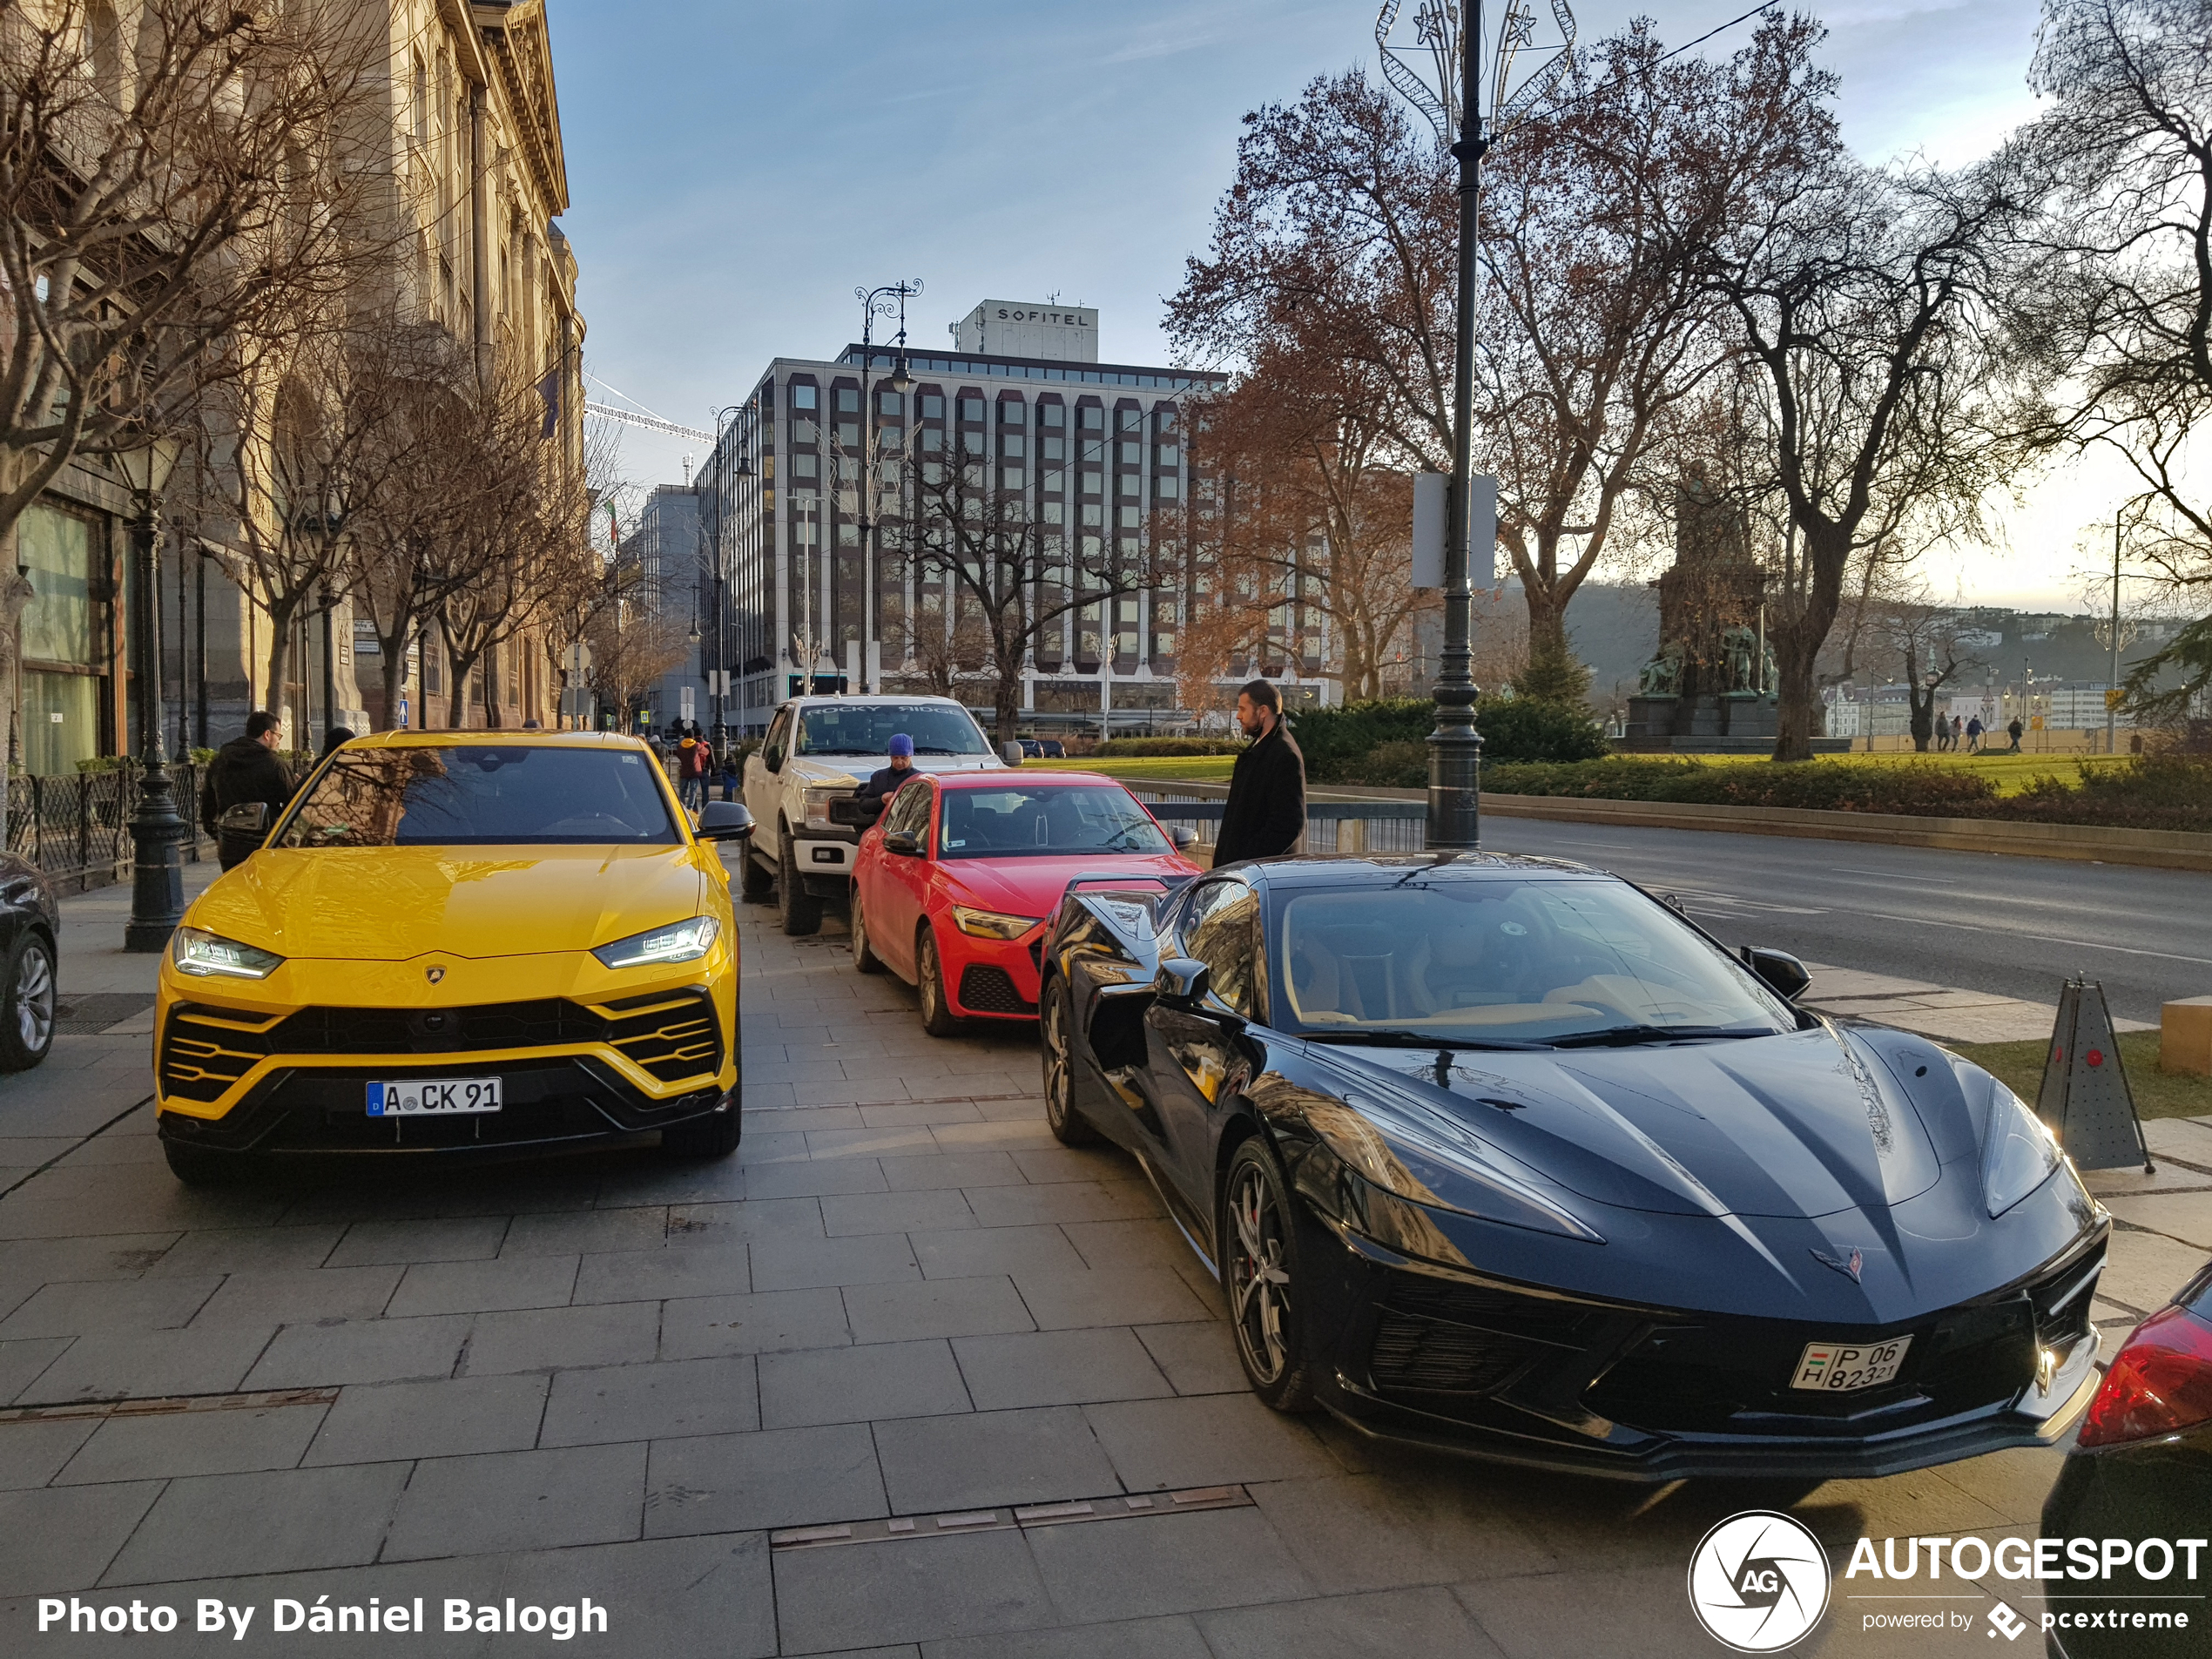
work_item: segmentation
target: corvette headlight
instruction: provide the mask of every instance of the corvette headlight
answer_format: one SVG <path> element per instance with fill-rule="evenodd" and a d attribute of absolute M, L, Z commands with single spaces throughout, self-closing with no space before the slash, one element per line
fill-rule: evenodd
<path fill-rule="evenodd" d="M 180 973 L 196 976 L 264 979 L 286 960 L 280 955 L 198 928 L 179 927 L 172 935 L 172 962 Z"/>
<path fill-rule="evenodd" d="M 829 802 L 851 795 L 853 792 L 850 786 L 811 786 L 806 791 L 804 817 L 806 826 L 810 829 L 827 831 L 834 827 L 828 816 Z"/>
<path fill-rule="evenodd" d="M 2047 1127 L 2009 1087 L 1993 1080 L 1985 1136 L 1982 1170 L 1986 1211 L 1993 1219 L 2002 1214 L 2037 1188 L 2060 1166 L 2060 1152 Z"/>
<path fill-rule="evenodd" d="M 956 925 L 962 933 L 976 937 L 1003 941 L 1017 940 L 1037 925 L 1042 919 L 990 912 L 958 905 L 950 907 Z"/>
<path fill-rule="evenodd" d="M 603 965 L 611 969 L 646 965 L 674 964 L 695 961 L 706 955 L 718 938 L 718 921 L 711 916 L 698 916 L 624 938 L 594 949 L 592 953 Z"/>
<path fill-rule="evenodd" d="M 1365 1111 L 1345 1103 L 1316 1100 L 1304 1103 L 1301 1114 L 1320 1139 L 1338 1158 L 1371 1184 L 1394 1196 L 1424 1206 L 1601 1244 L 1602 1235 L 1560 1204 L 1495 1165 L 1478 1143 L 1460 1145 L 1446 1129 L 1415 1123 L 1409 1115 L 1391 1112 L 1380 1125 Z"/>

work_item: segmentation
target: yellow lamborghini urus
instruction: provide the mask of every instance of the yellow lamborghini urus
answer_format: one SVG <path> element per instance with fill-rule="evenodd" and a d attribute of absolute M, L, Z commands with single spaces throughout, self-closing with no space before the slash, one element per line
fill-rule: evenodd
<path fill-rule="evenodd" d="M 610 733 L 394 732 L 350 742 L 320 764 L 253 853 L 190 906 L 160 968 L 155 1057 L 159 1130 L 172 1170 L 187 1184 L 218 1179 L 253 1159 L 337 1150 L 429 1158 L 540 1150 L 658 1130 L 664 1149 L 694 1157 L 726 1156 L 741 1135 L 737 942 L 725 873 L 712 842 L 751 833 L 744 807 L 710 802 L 695 832 L 651 752 L 639 741 Z"/>

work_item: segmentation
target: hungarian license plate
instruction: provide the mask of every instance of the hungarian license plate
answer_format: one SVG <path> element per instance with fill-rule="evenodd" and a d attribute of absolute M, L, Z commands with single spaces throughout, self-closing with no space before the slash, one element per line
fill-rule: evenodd
<path fill-rule="evenodd" d="M 1892 1382 L 1898 1376 L 1912 1339 L 1909 1336 L 1871 1344 L 1859 1345 L 1817 1342 L 1806 1345 L 1791 1386 L 1796 1389 L 1844 1393 L 1873 1387 Z"/>
<path fill-rule="evenodd" d="M 368 1116 L 457 1115 L 496 1112 L 502 1109 L 502 1080 L 496 1077 L 475 1079 L 410 1080 L 367 1084 L 367 1111 Z"/>

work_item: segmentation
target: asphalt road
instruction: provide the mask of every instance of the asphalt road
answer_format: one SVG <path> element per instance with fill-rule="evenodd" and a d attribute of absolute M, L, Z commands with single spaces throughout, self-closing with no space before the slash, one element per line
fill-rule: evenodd
<path fill-rule="evenodd" d="M 2163 1001 L 2212 994 L 2212 874 L 1736 833 L 1588 825 L 1496 816 L 1483 822 L 1483 846 L 1493 850 L 1562 856 L 1610 869 L 1649 888 L 1676 894 L 1690 914 L 1727 942 L 1774 946 L 1819 962 L 2054 1003 L 2063 980 L 2077 972 L 2101 981 L 2114 1015 L 2155 1022 Z"/>

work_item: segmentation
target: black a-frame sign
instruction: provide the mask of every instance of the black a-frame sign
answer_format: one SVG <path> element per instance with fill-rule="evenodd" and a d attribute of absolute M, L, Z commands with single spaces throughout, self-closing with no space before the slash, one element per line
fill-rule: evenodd
<path fill-rule="evenodd" d="M 2154 1167 L 2141 1130 L 2101 983 L 2075 978 L 2064 985 L 2036 1105 L 2037 1112 L 2079 1169 L 2094 1170 L 2139 1167 L 2149 1172 Z"/>

